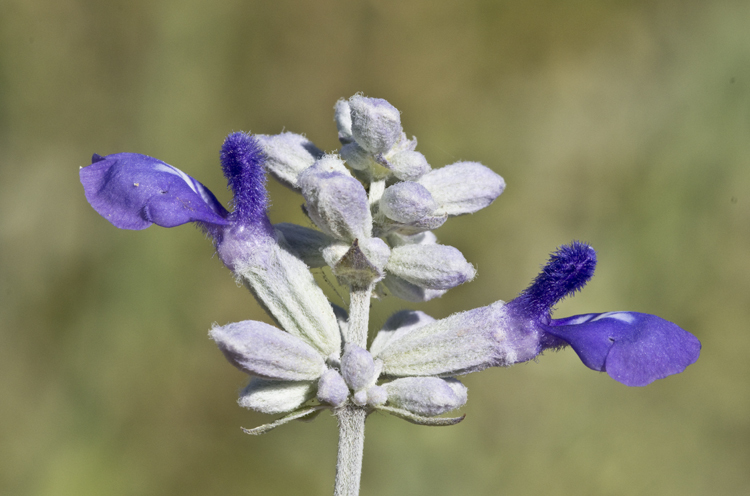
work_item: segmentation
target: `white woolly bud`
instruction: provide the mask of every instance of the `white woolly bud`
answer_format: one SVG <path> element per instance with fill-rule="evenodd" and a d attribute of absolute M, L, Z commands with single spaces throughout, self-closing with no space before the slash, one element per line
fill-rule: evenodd
<path fill-rule="evenodd" d="M 419 183 L 413 182 L 399 182 L 385 189 L 379 204 L 381 212 L 388 217 L 398 222 L 407 224 L 417 222 L 422 219 L 433 214 L 438 207 L 438 203 L 433 198 L 429 191 Z"/>
<path fill-rule="evenodd" d="M 346 144 L 341 148 L 340 153 L 341 157 L 345 160 L 347 165 L 353 169 L 363 171 L 368 169 L 376 165 L 371 154 L 357 143 L 355 142 L 351 142 Z"/>
<path fill-rule="evenodd" d="M 451 383 L 443 379 L 432 377 L 408 377 L 395 380 L 382 386 L 387 390 L 389 404 L 416 414 L 429 417 L 439 415 L 458 408 L 464 405 L 467 397 L 466 388 L 454 379 Z"/>
<path fill-rule="evenodd" d="M 380 406 L 386 403 L 388 398 L 388 394 L 386 389 L 380 386 L 371 386 L 367 391 L 367 405 L 375 407 Z"/>
<path fill-rule="evenodd" d="M 355 95 L 348 101 L 351 110 L 352 130 L 352 135 L 362 148 L 373 154 L 386 154 L 402 135 L 402 130 L 399 111 L 386 100 L 366 97 Z"/>
<path fill-rule="evenodd" d="M 415 181 L 430 171 L 431 168 L 423 154 L 419 152 L 409 150 L 405 150 L 391 155 L 387 158 L 391 170 L 394 176 L 403 181 Z"/>
<path fill-rule="evenodd" d="M 372 221 L 367 194 L 362 185 L 348 173 L 344 174 L 337 169 L 346 168 L 339 158 L 326 157 L 326 159 L 317 162 L 299 175 L 299 183 L 302 193 L 306 200 L 307 210 L 310 217 L 320 229 L 335 238 L 346 241 L 352 241 L 358 238 L 369 237 L 372 231 Z"/>
<path fill-rule="evenodd" d="M 338 407 L 344 404 L 349 394 L 349 390 L 342 376 L 335 369 L 328 369 L 321 377 L 318 384 L 317 398 L 322 402 L 328 403 L 336 407 Z"/>
<path fill-rule="evenodd" d="M 370 353 L 357 345 L 347 344 L 345 348 L 345 352 L 341 359 L 341 374 L 346 382 L 353 391 L 359 391 L 373 384 L 376 379 L 376 366 Z"/>
<path fill-rule="evenodd" d="M 304 136 L 289 132 L 276 135 L 254 135 L 260 143 L 267 158 L 265 166 L 271 175 L 282 184 L 293 189 L 298 189 L 297 178 L 300 172 L 309 167 L 317 160 L 323 156 L 323 152 Z"/>
<path fill-rule="evenodd" d="M 325 360 L 316 349 L 301 339 L 265 323 L 249 320 L 212 328 L 209 334 L 229 361 L 238 368 L 249 374 L 271 379 L 294 381 L 317 379 L 325 370 Z"/>
<path fill-rule="evenodd" d="M 439 169 L 435 169 L 421 177 L 418 182 L 427 188 L 435 199 L 440 205 L 440 211 L 451 216 L 473 213 L 489 205 L 503 192 L 505 185 L 503 178 L 478 162 L 458 162 Z"/>
<path fill-rule="evenodd" d="M 386 268 L 388 272 L 418 286 L 429 289 L 444 290 L 452 288 L 472 279 L 476 273 L 474 268 L 464 257 L 458 249 L 450 246 L 431 244 L 419 245 L 414 244 L 400 246 L 393 249 Z"/>
<path fill-rule="evenodd" d="M 336 318 L 325 295 L 315 281 L 307 265 L 293 254 L 274 243 L 264 247 L 265 252 L 257 254 L 257 260 L 237 267 L 234 271 L 285 331 L 306 341 L 316 348 L 325 357 L 338 354 L 341 346 L 341 337 Z"/>
<path fill-rule="evenodd" d="M 241 392 L 238 402 L 240 406 L 267 414 L 278 414 L 293 411 L 315 396 L 315 384 L 311 382 L 292 382 L 267 380 L 256 377 L 252 379 L 246 388 Z"/>

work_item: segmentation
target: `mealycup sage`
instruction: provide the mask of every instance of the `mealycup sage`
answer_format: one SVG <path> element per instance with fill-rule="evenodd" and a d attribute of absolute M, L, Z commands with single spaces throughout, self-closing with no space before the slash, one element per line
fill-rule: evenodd
<path fill-rule="evenodd" d="M 208 333 L 229 362 L 249 375 L 249 382 L 240 394 L 239 405 L 281 418 L 244 432 L 260 435 L 287 422 L 330 410 L 339 422 L 339 452 L 334 494 L 351 496 L 359 493 L 365 418 L 378 410 L 420 425 L 443 426 L 459 423 L 464 417 L 440 417 L 465 405 L 468 391 L 457 377 L 491 367 L 504 367 L 534 359 L 545 350 L 572 347 L 584 364 L 628 386 L 641 386 L 682 371 L 697 360 L 702 345 L 693 335 L 655 315 L 619 311 L 552 319 L 554 304 L 582 289 L 595 272 L 596 252 L 588 245 L 577 241 L 557 249 L 529 287 L 507 303 L 500 301 L 437 320 L 420 311 L 404 310 L 392 315 L 367 347 L 370 298 L 391 296 L 412 302 L 429 301 L 474 278 L 477 272 L 457 248 L 440 244 L 433 231 L 453 217 L 473 213 L 490 205 L 505 190 L 504 178 L 477 162 L 458 162 L 434 170 L 401 128 L 400 112 L 386 100 L 355 95 L 334 105 L 341 150 L 325 154 L 301 134 L 253 135 L 237 132 L 226 137 L 220 156 L 223 172 L 233 193 L 232 211 L 228 211 L 205 186 L 180 170 L 157 159 L 131 152 L 92 157 L 92 164 L 79 170 L 89 204 L 117 228 L 139 230 L 154 224 L 167 228 L 194 222 L 211 238 L 222 263 L 249 289 L 277 326 L 251 320 L 213 327 Z M 267 215 L 268 201 L 265 185 L 267 174 L 304 197 L 304 210 L 315 228 L 287 223 L 272 225 Z M 330 304 L 309 269 L 327 267 L 350 295 L 348 310 Z"/>

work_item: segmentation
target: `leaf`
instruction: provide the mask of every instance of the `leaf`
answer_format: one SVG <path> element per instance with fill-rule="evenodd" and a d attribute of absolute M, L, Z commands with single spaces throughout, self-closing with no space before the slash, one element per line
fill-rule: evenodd
<path fill-rule="evenodd" d="M 319 406 L 306 407 L 292 412 L 286 416 L 271 423 L 265 424 L 252 429 L 241 428 L 245 433 L 251 435 L 260 435 L 270 431 L 282 425 L 292 421 L 306 416 L 318 411 L 329 408 L 327 405 L 317 405 Z"/>
<path fill-rule="evenodd" d="M 397 408 L 384 406 L 379 406 L 376 410 L 384 411 L 410 422 L 418 425 L 435 426 L 448 426 L 457 424 L 465 419 L 465 414 L 460 417 L 446 418 L 433 418 L 417 415 L 405 410 Z"/>

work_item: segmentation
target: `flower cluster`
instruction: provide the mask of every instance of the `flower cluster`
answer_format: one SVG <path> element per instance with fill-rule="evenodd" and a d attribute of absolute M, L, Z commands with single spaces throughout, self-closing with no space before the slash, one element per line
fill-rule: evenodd
<path fill-rule="evenodd" d="M 391 316 L 366 350 L 366 336 L 354 330 L 354 316 L 330 303 L 311 275 L 310 268 L 327 267 L 352 294 L 390 295 L 414 302 L 430 300 L 475 277 L 475 269 L 456 248 L 439 244 L 433 231 L 449 218 L 475 212 L 491 204 L 506 187 L 502 178 L 480 163 L 463 161 L 434 170 L 402 129 L 399 111 L 386 101 L 356 95 L 335 105 L 335 121 L 342 146 L 338 153 L 325 154 L 303 136 L 289 132 L 272 136 L 235 133 L 227 137 L 221 151 L 221 165 L 234 196 L 231 213 L 200 182 L 162 161 L 139 154 L 94 155 L 91 165 L 79 171 L 88 201 L 96 211 L 120 229 L 144 229 L 153 223 L 167 228 L 194 221 L 212 238 L 221 261 L 245 284 L 279 327 L 251 320 L 214 327 L 209 334 L 229 361 L 252 378 L 240 395 L 239 405 L 269 414 L 287 414 L 282 419 L 246 432 L 255 434 L 325 409 L 359 408 L 369 413 L 378 409 L 426 425 L 450 425 L 464 418 L 435 418 L 465 405 L 468 390 L 455 377 L 490 367 L 505 366 L 534 359 L 545 350 L 571 346 L 585 365 L 629 386 L 640 386 L 681 371 L 697 360 L 701 345 L 694 336 L 660 317 L 632 312 L 613 312 L 552 319 L 553 305 L 580 290 L 593 275 L 597 256 L 591 247 L 578 241 L 558 249 L 531 285 L 508 304 L 502 301 L 437 320 L 419 311 L 404 310 Z M 317 229 L 286 223 L 271 225 L 267 215 L 266 173 L 304 197 L 304 210 Z"/>
<path fill-rule="evenodd" d="M 323 153 L 303 136 L 289 132 L 273 136 L 257 135 L 267 158 L 266 167 L 272 176 L 304 197 L 306 212 L 319 230 L 284 223 L 276 226 L 289 246 L 311 267 L 329 266 L 342 283 L 351 286 L 363 286 L 382 280 L 380 291 L 414 302 L 425 301 L 443 295 L 447 290 L 474 278 L 475 270 L 456 248 L 439 244 L 431 230 L 441 226 L 449 217 L 473 213 L 489 205 L 504 191 L 505 183 L 501 177 L 480 163 L 460 162 L 433 170 L 423 155 L 415 150 L 418 141 L 408 139 L 401 126 L 399 111 L 386 100 L 356 96 L 336 103 L 336 121 L 342 146 L 339 155 Z"/>

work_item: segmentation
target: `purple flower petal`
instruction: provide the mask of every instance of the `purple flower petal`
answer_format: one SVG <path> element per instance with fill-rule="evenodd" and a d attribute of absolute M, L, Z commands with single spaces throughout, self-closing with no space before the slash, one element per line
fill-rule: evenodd
<path fill-rule="evenodd" d="M 597 371 L 605 371 L 615 380 L 629 386 L 644 386 L 656 380 L 681 372 L 697 360 L 701 349 L 701 342 L 691 334 L 676 325 L 657 316 L 634 312 L 609 312 L 600 314 L 586 314 L 552 321 L 550 326 L 544 326 L 546 332 L 563 340 L 571 345 L 585 365 Z"/>
<path fill-rule="evenodd" d="M 173 227 L 190 222 L 201 222 L 220 225 L 228 224 L 226 217 L 228 213 L 211 192 L 199 182 L 176 168 L 157 159 L 143 155 L 130 153 L 119 153 L 103 157 L 95 154 L 92 158 L 92 164 L 80 169 L 79 175 L 88 201 L 97 212 L 118 228 L 138 230 L 145 229 L 153 223 L 163 227 Z"/>

